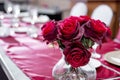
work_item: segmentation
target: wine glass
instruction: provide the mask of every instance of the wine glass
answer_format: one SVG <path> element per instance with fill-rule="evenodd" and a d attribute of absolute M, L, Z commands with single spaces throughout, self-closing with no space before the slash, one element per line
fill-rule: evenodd
<path fill-rule="evenodd" d="M 37 31 L 38 33 L 38 30 L 35 25 L 36 20 L 37 22 L 38 16 L 38 11 L 36 6 L 32 5 L 30 5 L 28 9 L 29 15 L 31 21 L 31 25 L 29 29 L 28 28 L 28 32 L 27 32 L 30 37 L 32 37 L 36 38 L 38 36 Z"/>
<path fill-rule="evenodd" d="M 5 37 L 9 36 L 10 32 L 10 30 L 9 26 L 5 24 L 3 18 L 4 20 L 4 13 L 2 12 L 0 12 L 0 37 Z"/>
<path fill-rule="evenodd" d="M 5 11 L 8 13 L 6 14 L 10 14 L 12 11 L 12 3 L 8 0 L 4 0 L 4 5 Z"/>
<path fill-rule="evenodd" d="M 18 4 L 14 4 L 13 7 L 13 16 L 14 18 L 12 20 L 12 26 L 17 27 L 19 26 L 19 18 L 18 17 L 20 13 L 20 6 Z"/>
<path fill-rule="evenodd" d="M 102 56 L 100 54 L 96 52 L 96 50 L 99 45 L 98 43 L 94 43 L 93 47 L 92 45 L 93 50 L 92 57 L 95 58 L 100 58 Z"/>
<path fill-rule="evenodd" d="M 38 17 L 38 11 L 36 6 L 32 5 L 30 5 L 29 8 L 29 15 L 31 19 L 31 23 L 33 27 Z"/>
<path fill-rule="evenodd" d="M 15 18 L 19 18 L 18 17 L 20 13 L 20 5 L 18 4 L 14 4 L 13 7 L 13 14 Z"/>
<path fill-rule="evenodd" d="M 1 12 L 0 10 L 0 21 L 4 19 L 4 12 Z"/>
<path fill-rule="evenodd" d="M 101 62 L 98 60 L 96 59 L 101 57 L 101 55 L 100 54 L 96 52 L 96 50 L 99 45 L 99 44 L 95 42 L 93 46 L 92 45 L 93 50 L 92 55 L 90 61 L 93 65 L 94 64 L 95 69 L 96 68 L 100 66 L 101 66 Z"/>

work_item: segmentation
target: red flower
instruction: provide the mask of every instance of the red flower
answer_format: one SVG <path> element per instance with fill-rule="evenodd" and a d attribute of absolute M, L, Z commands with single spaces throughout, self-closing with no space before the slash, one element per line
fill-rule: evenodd
<path fill-rule="evenodd" d="M 50 41 L 48 42 L 54 41 L 57 37 L 57 32 L 58 34 L 57 30 L 57 27 L 55 21 L 51 21 L 47 22 L 44 26 L 43 24 L 42 30 L 42 34 L 45 40 Z"/>
<path fill-rule="evenodd" d="M 75 20 L 79 21 L 79 17 L 74 16 L 70 16 L 69 19 L 74 20 Z"/>
<path fill-rule="evenodd" d="M 46 39 L 48 42 L 57 41 L 59 45 L 60 48 L 63 49 L 63 52 L 65 56 L 65 60 L 73 67 L 75 68 L 77 67 L 86 65 L 89 61 L 91 54 L 87 49 L 88 48 L 92 47 L 93 43 L 96 42 L 100 44 L 103 42 L 107 41 L 109 36 L 111 36 L 111 32 L 110 28 L 105 25 L 104 23 L 99 20 L 94 20 L 87 16 L 83 16 L 77 17 L 72 16 L 70 17 L 65 19 L 57 22 L 55 21 L 51 21 L 46 23 L 42 28 L 42 33 L 45 41 Z"/>
<path fill-rule="evenodd" d="M 91 39 L 96 42 L 100 44 L 101 42 L 102 44 L 102 40 L 105 39 L 103 38 L 108 36 L 106 35 L 108 30 L 107 26 L 102 22 L 98 20 L 90 20 L 89 23 L 88 21 L 84 27 L 85 31 L 84 36 Z"/>
<path fill-rule="evenodd" d="M 69 19 L 76 20 L 77 20 L 77 23 L 78 21 L 80 25 L 82 25 L 92 19 L 88 16 L 82 16 L 78 17 L 74 16 L 70 16 Z"/>
<path fill-rule="evenodd" d="M 59 27 L 59 31 L 58 29 L 59 33 L 58 32 L 59 36 L 58 36 L 60 40 L 65 41 L 80 40 L 78 39 L 82 38 L 84 31 L 82 27 L 81 28 L 78 22 L 77 17 L 71 17 L 64 20 L 65 21 L 60 22 Z"/>
<path fill-rule="evenodd" d="M 71 43 L 67 48 L 65 48 L 63 53 L 64 53 L 66 61 L 70 64 L 71 64 L 72 67 L 76 68 L 77 67 L 86 65 L 89 61 L 91 54 L 86 48 L 85 50 L 85 47 L 79 42 L 75 42 Z"/>
<path fill-rule="evenodd" d="M 88 16 L 81 16 L 80 15 L 79 20 L 80 25 L 82 25 L 92 19 Z"/>
<path fill-rule="evenodd" d="M 106 37 L 105 35 L 102 41 L 103 43 L 106 42 L 110 41 L 111 39 L 112 32 L 111 31 L 109 27 L 107 27 Z"/>

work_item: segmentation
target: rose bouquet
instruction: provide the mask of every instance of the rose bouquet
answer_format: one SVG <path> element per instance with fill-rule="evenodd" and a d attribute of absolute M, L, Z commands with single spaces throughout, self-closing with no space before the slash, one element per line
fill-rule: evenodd
<path fill-rule="evenodd" d="M 91 17 L 86 16 L 82 16 L 78 17 L 71 16 L 63 20 L 58 21 L 52 20 L 44 24 L 42 28 L 42 34 L 44 38 L 45 41 L 47 41 L 47 43 L 53 43 L 55 41 L 57 42 L 59 46 L 63 51 L 63 53 L 65 57 L 65 61 L 69 64 L 74 68 L 75 68 L 86 65 L 89 61 L 91 54 L 88 49 L 93 47 L 94 42 L 95 42 L 101 45 L 103 42 L 107 41 L 107 37 L 108 39 L 111 35 L 111 31 L 110 28 L 105 25 L 104 23 L 99 20 L 95 20 L 90 18 Z"/>

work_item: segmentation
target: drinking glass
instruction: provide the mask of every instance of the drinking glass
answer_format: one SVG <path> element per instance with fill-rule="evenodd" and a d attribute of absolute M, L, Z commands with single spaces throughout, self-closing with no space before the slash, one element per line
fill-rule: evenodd
<path fill-rule="evenodd" d="M 37 21 L 38 15 L 38 11 L 36 6 L 32 5 L 30 5 L 29 8 L 29 15 L 31 19 L 31 23 L 33 27 L 34 26 L 36 19 Z"/>
<path fill-rule="evenodd" d="M 38 18 L 38 10 L 36 6 L 32 5 L 30 5 L 28 9 L 29 15 L 31 21 L 31 25 L 28 30 L 28 35 L 31 37 L 37 37 L 37 33 L 38 29 L 36 28 L 35 24 Z"/>
<path fill-rule="evenodd" d="M 18 4 L 14 4 L 13 7 L 13 17 L 12 22 L 12 26 L 17 27 L 19 26 L 19 17 L 18 19 L 20 12 L 20 6 Z"/>
<path fill-rule="evenodd" d="M 18 4 L 14 4 L 13 7 L 13 14 L 15 18 L 19 18 L 18 17 L 20 13 L 20 5 Z"/>
<path fill-rule="evenodd" d="M 4 19 L 4 12 L 1 12 L 0 10 L 0 21 Z"/>
<path fill-rule="evenodd" d="M 92 45 L 93 50 L 92 57 L 95 58 L 100 58 L 102 56 L 100 54 L 96 52 L 96 50 L 99 45 L 98 43 L 94 43 L 93 47 Z"/>
<path fill-rule="evenodd" d="M 8 14 L 10 14 L 12 11 L 12 4 L 9 0 L 5 0 L 4 2 L 4 6 L 5 10 L 7 13 Z"/>

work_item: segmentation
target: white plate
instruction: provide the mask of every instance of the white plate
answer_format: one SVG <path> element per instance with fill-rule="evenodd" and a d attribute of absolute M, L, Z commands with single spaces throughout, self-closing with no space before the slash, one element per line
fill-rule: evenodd
<path fill-rule="evenodd" d="M 26 12 L 23 12 L 19 14 L 18 17 L 26 17 L 30 15 Z M 12 14 L 4 14 L 4 17 L 7 18 L 13 18 L 15 16 Z"/>
<path fill-rule="evenodd" d="M 100 67 L 101 66 L 101 62 L 100 61 L 96 59 L 90 58 L 90 64 L 96 68 Z"/>
<path fill-rule="evenodd" d="M 49 21 L 49 17 L 45 15 L 40 15 L 36 21 L 34 22 L 37 23 L 44 23 L 48 21 Z M 22 21 L 29 23 L 31 23 L 32 19 L 29 17 L 25 17 L 21 19 L 23 20 Z"/>
<path fill-rule="evenodd" d="M 108 62 L 118 66 L 120 66 L 120 50 L 118 51 L 113 51 L 109 52 L 104 55 L 104 59 Z"/>
<path fill-rule="evenodd" d="M 10 35 L 10 28 L 8 27 L 0 27 L 0 37 L 6 37 Z"/>
<path fill-rule="evenodd" d="M 26 17 L 22 18 L 23 23 L 24 22 L 31 23 L 32 21 L 33 20 L 29 17 Z M 39 20 L 36 20 L 35 23 L 39 22 Z"/>
<path fill-rule="evenodd" d="M 27 32 L 28 30 L 28 28 L 26 27 L 15 27 L 17 28 L 10 28 L 15 31 L 13 32 Z"/>
<path fill-rule="evenodd" d="M 41 22 L 42 23 L 44 23 L 50 20 L 50 18 L 46 15 L 41 15 L 40 14 L 39 19 Z"/>

